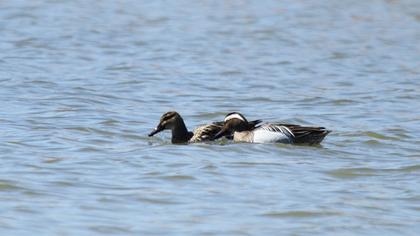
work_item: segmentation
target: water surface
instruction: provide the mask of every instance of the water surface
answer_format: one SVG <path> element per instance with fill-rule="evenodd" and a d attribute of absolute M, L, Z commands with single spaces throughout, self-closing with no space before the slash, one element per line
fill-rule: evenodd
<path fill-rule="evenodd" d="M 0 231 L 2 235 L 248 235 L 377 235 L 418 235 L 420 231 L 420 115 L 418 111 L 420 98 L 420 3 L 414 0 L 396 1 L 234 1 L 83 1 L 1 1 L 0 6 L 0 102 Z M 221 120 L 227 112 L 239 111 L 249 118 L 325 126 L 333 131 L 319 147 L 263 144 L 234 144 L 223 142 L 186 145 L 171 145 L 168 131 L 149 139 L 146 135 L 157 123 L 161 114 L 170 110 L 179 111 L 190 129 L 207 122 Z"/>

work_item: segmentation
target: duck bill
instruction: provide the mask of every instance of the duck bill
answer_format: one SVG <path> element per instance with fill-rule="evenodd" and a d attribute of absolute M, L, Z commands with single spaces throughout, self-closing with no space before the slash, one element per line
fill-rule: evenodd
<path fill-rule="evenodd" d="M 156 127 L 152 132 L 148 134 L 149 137 L 153 136 L 158 133 L 162 131 L 163 130 L 165 129 L 163 127 L 159 125 L 159 126 Z"/>
<path fill-rule="evenodd" d="M 214 137 L 214 139 L 217 139 L 222 137 L 228 134 L 228 129 L 227 127 L 223 127 Z"/>

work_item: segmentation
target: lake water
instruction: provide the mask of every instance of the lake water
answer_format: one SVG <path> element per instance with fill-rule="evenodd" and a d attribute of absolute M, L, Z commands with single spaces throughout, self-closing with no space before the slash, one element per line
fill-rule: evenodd
<path fill-rule="evenodd" d="M 322 235 L 420 235 L 420 2 L 416 0 L 330 1 L 235 1 L 161 1 L 8 0 L 0 2 L 0 235 Z M 228 112 L 239 111 L 249 119 L 324 126 L 333 131 L 319 147 L 266 144 L 237 144 L 223 142 L 172 146 L 168 130 L 150 138 L 146 136 L 157 124 L 161 115 L 170 110 L 179 111 L 190 129 L 202 124 L 223 119 Z"/>

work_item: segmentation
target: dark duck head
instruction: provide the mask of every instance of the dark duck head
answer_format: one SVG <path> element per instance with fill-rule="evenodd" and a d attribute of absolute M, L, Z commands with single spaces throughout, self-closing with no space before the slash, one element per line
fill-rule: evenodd
<path fill-rule="evenodd" d="M 238 112 L 233 112 L 226 115 L 224 120 L 224 124 L 221 130 L 215 135 L 215 139 L 219 138 L 223 136 L 231 136 L 235 132 L 249 131 L 255 129 L 257 124 L 261 123 L 261 120 L 257 120 L 249 122 L 247 120 L 243 115 Z"/>
<path fill-rule="evenodd" d="M 167 129 L 172 131 L 172 143 L 179 143 L 188 142 L 188 141 L 193 135 L 192 133 L 188 131 L 182 118 L 178 113 L 174 111 L 170 111 L 165 113 L 161 116 L 160 121 L 156 128 L 148 135 L 150 137 L 162 131 Z"/>

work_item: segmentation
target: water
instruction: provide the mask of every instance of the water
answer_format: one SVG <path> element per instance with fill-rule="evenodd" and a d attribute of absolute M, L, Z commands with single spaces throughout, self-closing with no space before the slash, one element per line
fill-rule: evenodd
<path fill-rule="evenodd" d="M 24 0 L 18 1 L 1 1 L 0 6 L 0 132 L 0 231 L 2 235 L 276 235 L 418 235 L 420 231 L 420 115 L 418 111 L 420 98 L 420 4 L 417 0 L 395 1 L 144 1 L 104 1 Z M 209 144 L 171 145 L 168 131 L 149 139 L 146 134 L 156 126 L 161 115 L 168 110 L 178 110 L 191 130 L 200 124 L 223 119 L 227 112 L 239 111 L 249 118 L 325 126 L 333 131 L 319 147 L 264 144 L 258 145 L 220 142 Z"/>

